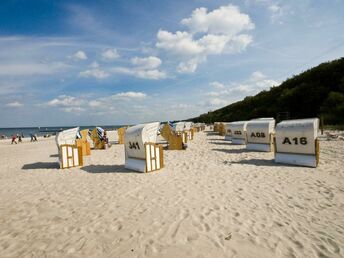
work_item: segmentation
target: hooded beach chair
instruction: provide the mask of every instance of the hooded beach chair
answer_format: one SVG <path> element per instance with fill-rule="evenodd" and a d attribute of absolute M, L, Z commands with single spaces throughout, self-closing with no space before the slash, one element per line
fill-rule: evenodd
<path fill-rule="evenodd" d="M 77 146 L 76 142 L 77 136 L 78 138 L 79 127 L 78 127 L 66 130 L 57 133 L 55 140 L 58 148 L 59 154 L 59 160 L 60 168 L 68 168 L 80 166 L 83 166 L 82 148 Z"/>
<path fill-rule="evenodd" d="M 159 122 L 154 122 L 156 123 L 141 124 L 130 127 L 126 130 L 125 139 L 125 168 L 141 172 L 148 172 L 155 171 L 160 169 L 164 167 L 163 156 L 163 149 L 162 145 L 156 144 L 157 140 L 157 136 L 160 124 Z"/>
<path fill-rule="evenodd" d="M 185 145 L 183 143 L 182 136 L 177 134 L 168 122 L 162 127 L 161 131 L 161 135 L 168 143 L 168 149 L 171 150 L 181 150 L 185 149 Z"/>

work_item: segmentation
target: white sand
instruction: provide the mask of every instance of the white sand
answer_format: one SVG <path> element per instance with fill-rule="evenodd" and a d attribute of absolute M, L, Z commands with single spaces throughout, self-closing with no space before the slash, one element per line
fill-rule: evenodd
<path fill-rule="evenodd" d="M 7 257 L 70 257 L 243 257 L 344 257 L 344 141 L 321 142 L 321 164 L 316 169 L 273 164 L 273 154 L 244 151 L 243 147 L 230 145 L 211 133 L 197 133 L 194 140 L 186 151 L 165 151 L 165 169 L 148 174 L 132 173 L 124 169 L 124 146 L 118 145 L 104 151 L 92 151 L 92 156 L 85 159 L 86 167 L 60 171 L 55 163 L 57 150 L 53 139 L 11 146 L 7 141 L 0 141 L 0 257 Z"/>

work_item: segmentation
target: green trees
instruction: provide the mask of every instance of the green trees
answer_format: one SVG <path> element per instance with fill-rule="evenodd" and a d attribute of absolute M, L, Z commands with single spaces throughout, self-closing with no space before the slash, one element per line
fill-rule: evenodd
<path fill-rule="evenodd" d="M 273 117 L 278 118 L 280 113 L 287 114 L 291 119 L 315 117 L 323 117 L 325 125 L 344 125 L 344 58 L 332 61 L 324 63 L 287 80 L 277 87 L 273 87 L 268 91 L 263 91 L 254 96 L 247 97 L 243 100 L 206 114 L 203 114 L 198 117 L 190 120 L 202 122 L 229 121 L 245 120 L 260 117 Z"/>

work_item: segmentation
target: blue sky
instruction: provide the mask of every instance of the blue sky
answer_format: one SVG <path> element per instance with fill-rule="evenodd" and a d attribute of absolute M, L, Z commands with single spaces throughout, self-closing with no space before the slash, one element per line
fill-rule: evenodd
<path fill-rule="evenodd" d="M 207 0 L 181 1 L 154 0 L 90 1 L 2 0 L 0 6 L 0 103 L 2 108 L 0 114 L 0 127 L 108 124 L 129 124 L 160 120 L 186 119 L 229 104 L 277 85 L 288 78 L 322 62 L 342 57 L 344 53 L 344 0 L 254 0 L 212 1 Z"/>

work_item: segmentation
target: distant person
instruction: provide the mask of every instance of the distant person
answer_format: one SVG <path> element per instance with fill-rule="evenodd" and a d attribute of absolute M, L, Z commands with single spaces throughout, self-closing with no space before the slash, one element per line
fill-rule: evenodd
<path fill-rule="evenodd" d="M 31 140 L 30 138 L 30 142 L 34 142 L 38 140 L 37 139 L 36 135 L 32 134 L 30 134 Z"/>
<path fill-rule="evenodd" d="M 11 144 L 15 143 L 16 144 L 17 144 L 16 140 L 17 136 L 15 134 L 13 135 L 12 136 L 12 140 Z"/>
<path fill-rule="evenodd" d="M 22 136 L 20 135 L 18 135 L 18 143 L 22 143 Z"/>

